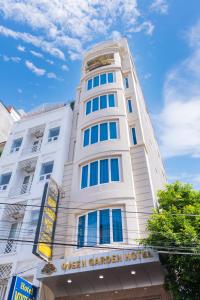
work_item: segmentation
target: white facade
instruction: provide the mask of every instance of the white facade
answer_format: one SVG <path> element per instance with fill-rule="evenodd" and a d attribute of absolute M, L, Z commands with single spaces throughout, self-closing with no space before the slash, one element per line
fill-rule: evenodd
<path fill-rule="evenodd" d="M 109 271 L 110 266 L 106 266 L 104 270 L 99 266 L 100 273 L 92 268 L 81 267 L 79 261 L 83 261 L 92 255 L 107 254 L 110 248 L 111 256 L 113 249 L 137 249 L 140 239 L 146 236 L 146 222 L 152 209 L 156 207 L 156 192 L 163 187 L 166 182 L 165 173 L 148 112 L 143 97 L 129 48 L 126 39 L 114 42 L 107 42 L 97 45 L 87 52 L 84 58 L 80 83 L 77 89 L 77 96 L 75 104 L 70 147 L 70 156 L 64 171 L 63 186 L 66 196 L 62 201 L 60 205 L 67 207 L 67 211 L 59 209 L 55 241 L 59 243 L 66 243 L 66 247 L 54 246 L 54 263 L 57 271 L 50 277 L 39 274 L 38 278 L 44 282 L 49 299 L 84 299 L 88 294 L 91 299 L 119 299 L 119 295 L 114 294 L 114 290 L 126 290 L 131 289 L 139 299 L 146 299 L 143 293 L 136 288 L 152 288 L 148 295 L 154 295 L 154 288 L 159 287 L 156 292 L 160 295 L 161 299 L 167 299 L 160 287 L 162 287 L 164 276 L 159 262 L 136 267 L 141 277 L 137 277 L 140 283 L 136 279 L 130 284 L 130 269 L 125 273 L 116 268 Z M 100 282 L 97 278 L 102 273 L 114 279 Z M 65 260 L 68 270 L 64 273 L 59 269 Z M 120 281 L 114 284 L 115 275 L 122 279 L 120 288 Z M 68 278 L 72 279 L 72 284 L 66 285 Z M 145 273 L 149 271 L 149 279 L 145 279 Z M 125 292 L 123 299 L 129 299 Z"/>
<path fill-rule="evenodd" d="M 0 300 L 8 299 L 4 295 L 9 278 L 14 274 L 22 272 L 24 277 L 35 282 L 34 277 L 39 260 L 36 256 L 32 254 L 33 243 L 42 197 L 44 185 L 51 175 L 60 186 L 62 183 L 64 168 L 64 164 L 68 159 L 69 146 L 71 130 L 72 116 L 72 111 L 69 105 L 61 105 L 56 107 L 52 106 L 47 109 L 30 114 L 25 115 L 22 119 L 14 124 L 0 160 L 0 196 L 1 200 L 0 221 L 0 229 L 1 233 L 0 238 Z M 14 239 L 28 241 L 32 243 L 15 243 Z"/>

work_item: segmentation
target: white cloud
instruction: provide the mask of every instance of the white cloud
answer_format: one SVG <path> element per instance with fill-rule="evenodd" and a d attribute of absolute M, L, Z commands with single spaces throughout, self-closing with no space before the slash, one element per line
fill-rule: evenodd
<path fill-rule="evenodd" d="M 47 59 L 46 62 L 52 65 L 55 63 L 51 60 Z"/>
<path fill-rule="evenodd" d="M 102 38 L 119 38 L 121 34 L 125 35 L 131 32 L 139 32 L 143 31 L 147 34 L 152 34 L 154 26 L 139 10 L 137 0 L 114 0 L 110 1 L 104 0 L 58 0 L 36 0 L 32 1 L 22 0 L 0 0 L 0 12 L 4 18 L 13 20 L 26 25 L 34 32 L 41 32 L 39 37 L 26 33 L 14 32 L 2 26 L 0 28 L 0 34 L 30 43 L 46 52 L 59 58 L 64 60 L 64 53 L 68 53 L 72 60 L 79 59 L 87 47 L 87 43 Z M 120 19 L 120 32 L 115 29 L 119 26 Z"/>
<path fill-rule="evenodd" d="M 51 72 L 49 72 L 48 74 L 47 72 L 47 77 L 51 79 L 58 79 L 55 73 Z"/>
<path fill-rule="evenodd" d="M 17 90 L 20 95 L 23 91 L 21 90 L 23 89 L 18 88 Z"/>
<path fill-rule="evenodd" d="M 150 78 L 151 78 L 152 74 L 151 73 L 147 73 L 144 75 L 144 79 L 146 79 L 146 80 Z"/>
<path fill-rule="evenodd" d="M 21 52 L 25 52 L 25 48 L 26 47 L 19 45 L 17 46 L 17 50 Z"/>
<path fill-rule="evenodd" d="M 112 30 L 111 36 L 114 41 L 117 40 L 121 39 L 122 37 L 121 33 L 118 31 L 114 30 L 113 32 Z"/>
<path fill-rule="evenodd" d="M 34 45 L 34 46 L 42 49 L 43 51 L 48 53 L 54 56 L 63 60 L 65 59 L 64 53 L 62 51 L 55 47 L 49 42 L 43 40 L 42 38 L 34 36 L 28 33 L 23 33 L 15 31 L 12 30 L 3 26 L 0 26 L 0 35 L 13 38 L 17 40 L 21 40 L 27 43 Z"/>
<path fill-rule="evenodd" d="M 68 71 L 69 69 L 67 65 L 62 65 L 61 68 L 63 71 Z"/>
<path fill-rule="evenodd" d="M 166 0 L 154 0 L 151 5 L 150 8 L 151 11 L 153 11 L 157 13 L 163 14 L 167 14 L 168 12 L 168 4 Z"/>
<path fill-rule="evenodd" d="M 169 175 L 168 178 L 170 182 L 179 181 L 186 183 L 193 184 L 194 186 L 194 188 L 200 189 L 200 173 L 189 173 L 191 174 L 184 172 L 186 173 L 178 173 L 173 175 Z"/>
<path fill-rule="evenodd" d="M 12 61 L 13 62 L 18 63 L 22 60 L 21 59 L 20 57 L 16 57 L 14 56 L 10 57 L 6 55 L 2 55 L 3 60 L 6 62 Z"/>
<path fill-rule="evenodd" d="M 38 76 L 42 76 L 45 75 L 46 71 L 46 70 L 36 67 L 33 63 L 27 60 L 25 62 L 26 67 Z"/>
<path fill-rule="evenodd" d="M 189 155 L 193 157 L 200 157 L 200 90 L 199 86 L 200 78 L 200 22 L 199 22 L 189 30 L 187 34 L 189 44 L 191 47 L 191 55 L 171 70 L 169 72 L 166 77 L 164 88 L 164 95 L 165 105 L 162 111 L 155 121 L 158 127 L 162 150 L 165 157 L 184 155 Z"/>
<path fill-rule="evenodd" d="M 30 50 L 30 53 L 35 56 L 39 58 L 43 58 L 44 57 L 43 54 L 40 53 L 33 50 Z"/>

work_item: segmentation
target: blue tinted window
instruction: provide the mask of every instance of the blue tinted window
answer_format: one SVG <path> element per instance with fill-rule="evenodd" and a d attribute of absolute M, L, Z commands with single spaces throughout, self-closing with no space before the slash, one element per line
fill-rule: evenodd
<path fill-rule="evenodd" d="M 97 97 L 98 98 L 94 98 L 92 101 L 92 110 L 93 112 L 99 110 L 99 98 Z"/>
<path fill-rule="evenodd" d="M 113 73 L 108 73 L 108 83 L 113 83 L 114 82 L 114 78 Z"/>
<path fill-rule="evenodd" d="M 99 76 L 95 76 L 93 79 L 93 87 L 95 87 L 99 86 Z"/>
<path fill-rule="evenodd" d="M 128 77 L 125 77 L 125 87 L 128 88 L 129 88 L 129 84 Z"/>
<path fill-rule="evenodd" d="M 101 85 L 106 84 L 106 74 L 101 74 L 100 77 L 100 83 Z"/>
<path fill-rule="evenodd" d="M 88 214 L 88 232 L 87 241 L 87 245 L 92 246 L 97 244 L 97 211 L 89 213 Z"/>
<path fill-rule="evenodd" d="M 90 163 L 90 186 L 93 186 L 98 184 L 98 161 L 97 161 Z"/>
<path fill-rule="evenodd" d="M 92 79 L 89 79 L 88 82 L 87 86 L 87 90 L 93 89 L 92 88 Z"/>
<path fill-rule="evenodd" d="M 115 98 L 114 94 L 110 94 L 108 95 L 109 107 L 115 107 Z"/>
<path fill-rule="evenodd" d="M 98 125 L 94 125 L 96 126 L 92 126 L 91 129 L 91 144 L 97 143 L 98 141 Z"/>
<path fill-rule="evenodd" d="M 135 128 L 132 128 L 132 141 L 135 146 L 137 143 L 136 130 Z"/>
<path fill-rule="evenodd" d="M 100 141 L 108 140 L 108 123 L 103 123 L 101 124 L 100 125 Z"/>
<path fill-rule="evenodd" d="M 105 244 L 110 243 L 110 214 L 109 209 L 105 209 L 100 211 L 100 244 Z"/>
<path fill-rule="evenodd" d="M 84 147 L 88 145 L 89 145 L 89 139 L 90 129 L 86 129 L 84 132 L 84 138 L 83 145 Z"/>
<path fill-rule="evenodd" d="M 108 108 L 107 107 L 107 96 L 105 95 L 101 96 L 100 97 L 100 109 Z"/>
<path fill-rule="evenodd" d="M 130 100 L 128 100 L 128 112 L 131 113 L 132 113 L 132 101 Z"/>
<path fill-rule="evenodd" d="M 86 187 L 87 187 L 88 172 L 88 165 L 84 166 L 82 168 L 82 174 L 81 187 L 82 189 Z"/>
<path fill-rule="evenodd" d="M 79 216 L 78 232 L 78 247 L 82 247 L 84 246 L 85 230 L 85 216 L 81 216 L 80 218 Z"/>
<path fill-rule="evenodd" d="M 112 212 L 112 216 L 113 232 L 113 242 L 122 242 L 123 240 L 122 226 L 122 222 L 121 209 L 113 209 Z"/>
<path fill-rule="evenodd" d="M 110 131 L 110 139 L 116 139 L 117 137 L 117 127 L 116 122 L 111 122 L 109 123 Z"/>
<path fill-rule="evenodd" d="M 88 101 L 86 104 L 86 115 L 90 114 L 91 112 L 91 101 Z"/>
<path fill-rule="evenodd" d="M 109 181 L 109 176 L 108 163 L 108 159 L 103 159 L 105 160 L 100 160 L 100 184 L 104 183 L 108 183 Z"/>
<path fill-rule="evenodd" d="M 113 158 L 112 160 L 111 158 L 111 181 L 119 181 L 119 162 L 117 158 Z"/>

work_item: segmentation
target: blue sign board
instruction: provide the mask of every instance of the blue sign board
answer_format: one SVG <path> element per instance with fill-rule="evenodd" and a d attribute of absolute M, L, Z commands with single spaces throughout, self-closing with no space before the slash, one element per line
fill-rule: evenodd
<path fill-rule="evenodd" d="M 9 293 L 8 300 L 36 300 L 37 298 L 37 287 L 34 286 L 23 278 L 17 276 L 13 276 Z"/>

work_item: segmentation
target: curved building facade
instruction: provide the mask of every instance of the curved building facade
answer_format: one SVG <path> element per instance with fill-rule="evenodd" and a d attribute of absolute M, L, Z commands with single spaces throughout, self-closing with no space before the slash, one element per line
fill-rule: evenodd
<path fill-rule="evenodd" d="M 63 181 L 63 188 L 65 192 L 65 198 L 60 202 L 67 210 L 59 210 L 55 239 L 59 243 L 63 242 L 63 247 L 55 246 L 53 264 L 55 268 L 54 272 L 49 275 L 42 273 L 43 265 L 38 272 L 38 279 L 43 282 L 43 288 L 48 294 L 49 299 L 84 299 L 90 297 L 89 299 L 140 299 L 169 299 L 163 288 L 164 274 L 156 253 L 140 246 L 139 242 L 146 234 L 146 223 L 149 215 L 156 204 L 156 192 L 166 184 L 165 173 L 149 116 L 145 104 L 126 38 L 119 41 L 110 41 L 97 45 L 85 54 L 82 66 L 81 79 L 77 91 L 71 137 L 70 161 L 65 165 L 65 173 Z"/>

